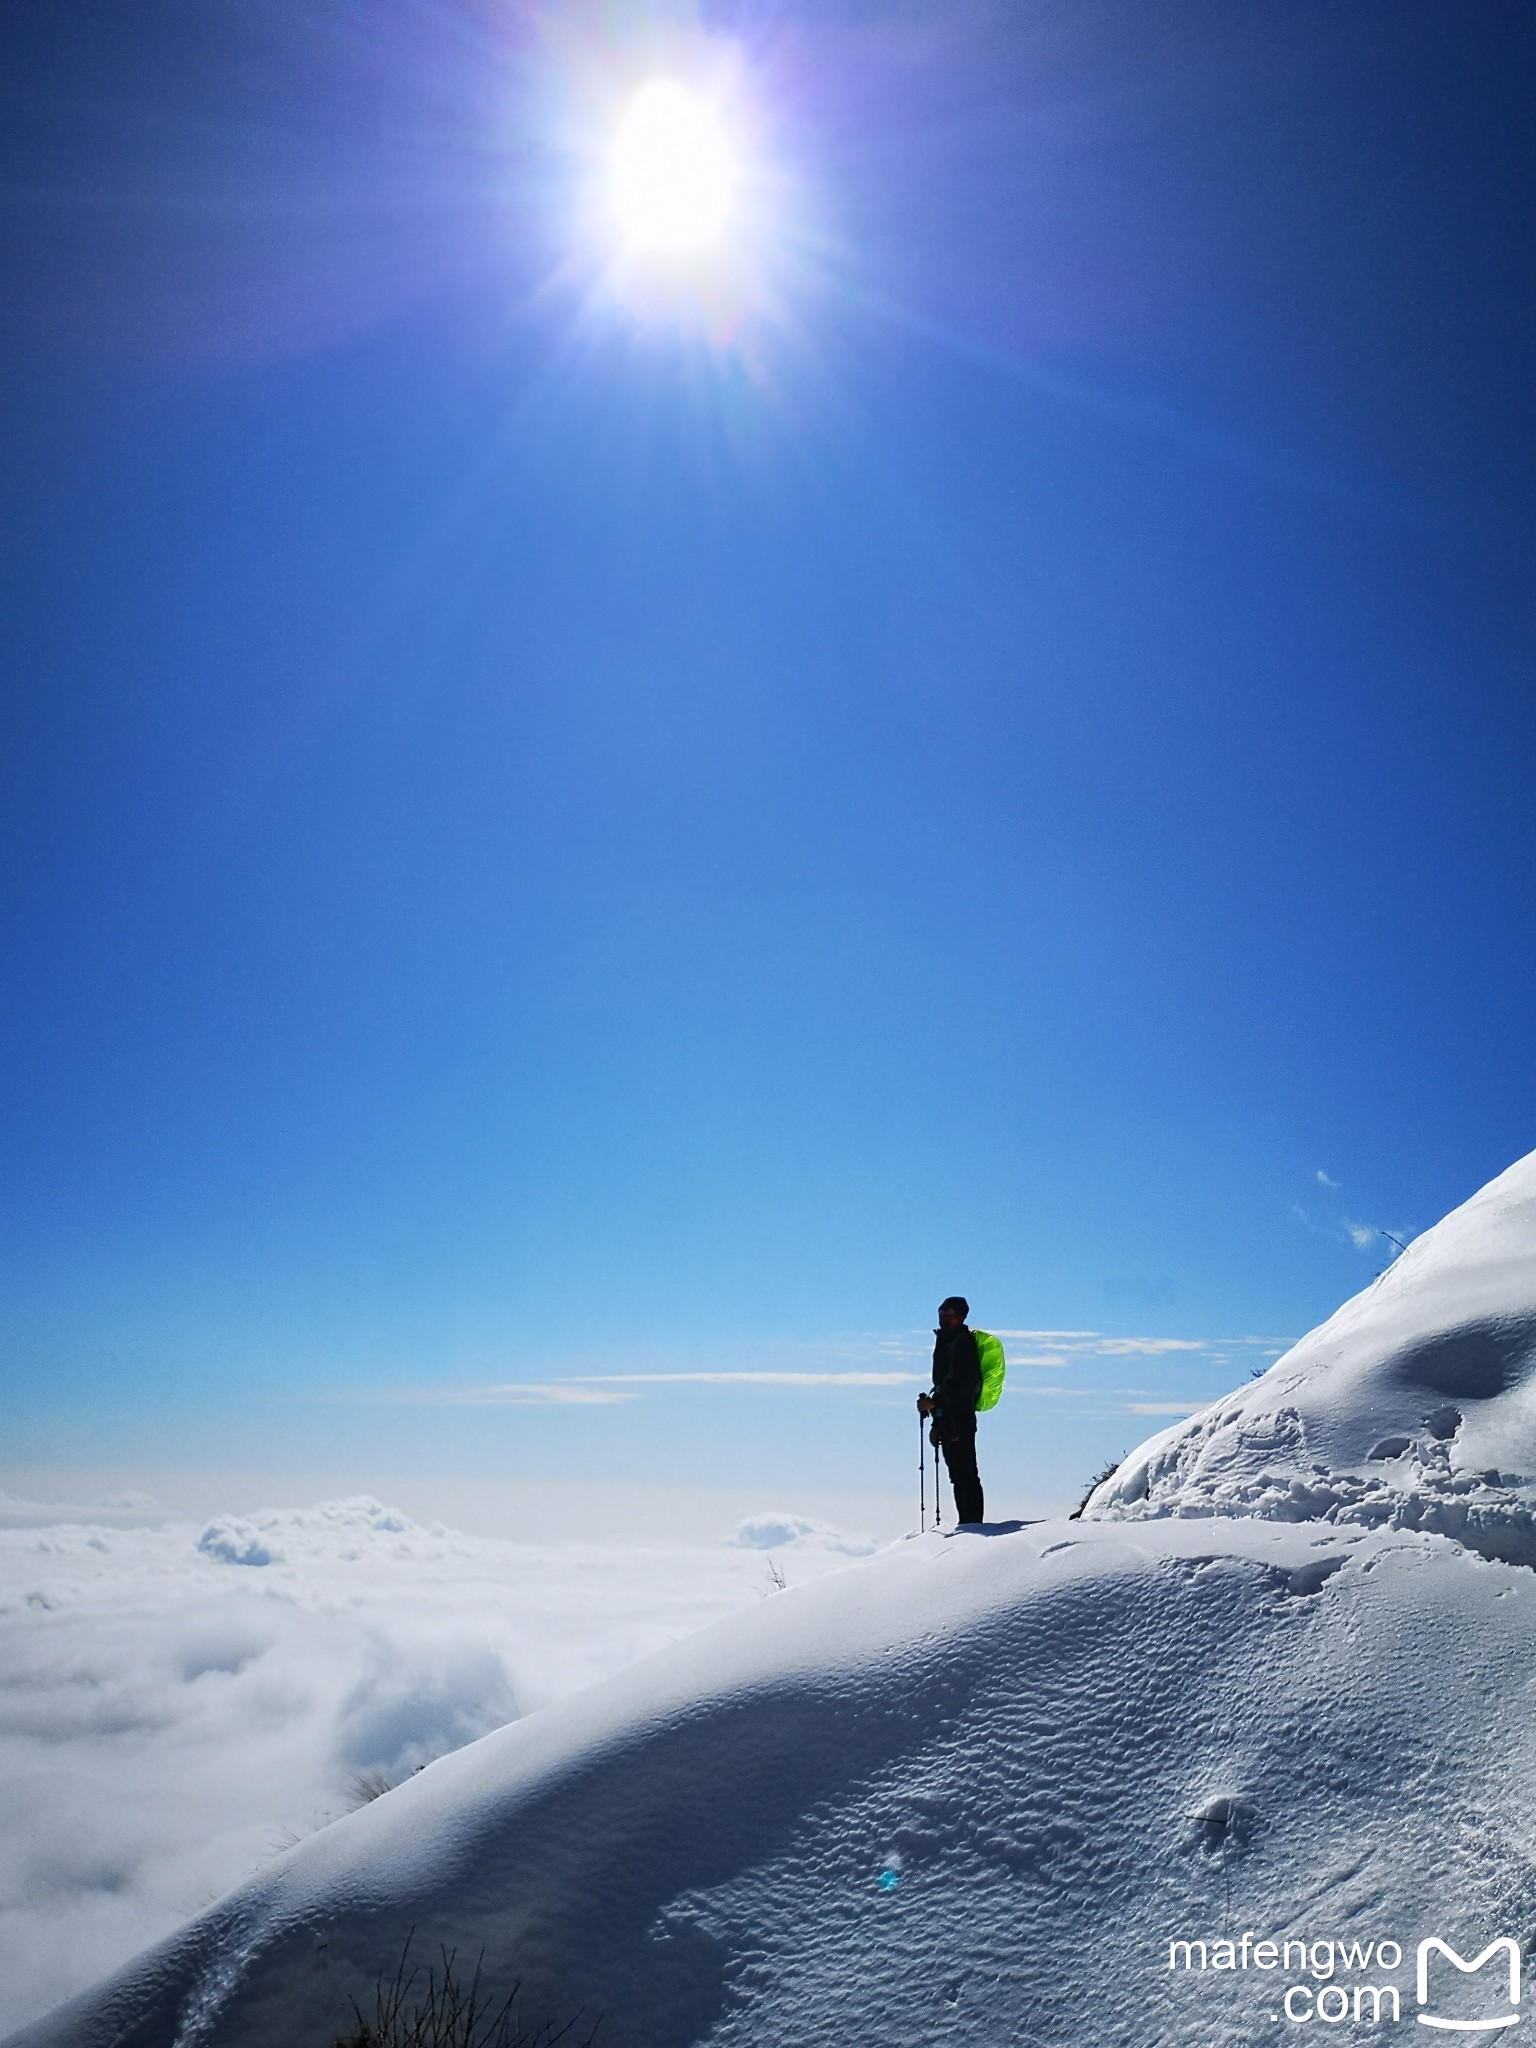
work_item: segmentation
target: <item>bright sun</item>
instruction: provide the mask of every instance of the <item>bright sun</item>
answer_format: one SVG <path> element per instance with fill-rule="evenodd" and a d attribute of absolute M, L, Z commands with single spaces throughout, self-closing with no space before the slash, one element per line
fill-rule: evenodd
<path fill-rule="evenodd" d="M 672 79 L 655 79 L 639 89 L 616 134 L 609 166 L 612 204 L 627 244 L 638 254 L 684 255 L 702 250 L 719 240 L 731 212 L 738 169 L 712 106 Z"/>

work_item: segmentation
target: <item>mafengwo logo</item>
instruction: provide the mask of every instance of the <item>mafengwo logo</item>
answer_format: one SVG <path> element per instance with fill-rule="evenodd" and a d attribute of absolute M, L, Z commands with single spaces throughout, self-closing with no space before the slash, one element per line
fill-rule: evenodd
<path fill-rule="evenodd" d="M 1420 2024 L 1429 2027 L 1462 2032 L 1487 2032 L 1519 2024 L 1520 2014 L 1510 2009 L 1498 2017 L 1464 2018 L 1440 2016 L 1422 2009 L 1430 2005 L 1429 1971 L 1431 1956 L 1437 1953 L 1466 1976 L 1479 1971 L 1497 1956 L 1507 1959 L 1509 2007 L 1519 2006 L 1521 1996 L 1521 1965 L 1519 1945 L 1509 1937 L 1497 1937 L 1473 1961 L 1467 1962 L 1447 1943 L 1438 1937 L 1431 1937 L 1417 1944 L 1416 1993 L 1420 2011 L 1417 2016 Z"/>
<path fill-rule="evenodd" d="M 1176 1940 L 1169 1943 L 1168 1970 L 1218 1976 L 1256 1972 L 1267 2019 L 1299 2025 L 1382 2024 L 1414 2018 L 1420 2026 L 1458 2034 L 1489 2035 L 1521 2024 L 1521 1947 L 1511 1936 L 1497 1937 L 1469 1959 L 1439 1935 L 1419 1940 L 1414 1951 L 1413 2009 L 1405 2011 L 1406 1987 L 1395 1981 L 1406 1963 L 1404 1945 L 1394 1939 L 1350 1940 L 1260 1939 L 1250 1930 L 1238 1940 Z"/>

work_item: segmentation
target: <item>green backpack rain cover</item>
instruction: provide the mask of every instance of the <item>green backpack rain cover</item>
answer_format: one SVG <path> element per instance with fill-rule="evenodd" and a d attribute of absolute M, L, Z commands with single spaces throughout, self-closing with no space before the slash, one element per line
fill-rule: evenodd
<path fill-rule="evenodd" d="M 997 1405 L 1003 1386 L 1005 1371 L 1004 1348 L 998 1337 L 981 1330 L 974 1330 L 981 1375 L 981 1391 L 976 1405 L 978 1413 L 988 1411 Z"/>

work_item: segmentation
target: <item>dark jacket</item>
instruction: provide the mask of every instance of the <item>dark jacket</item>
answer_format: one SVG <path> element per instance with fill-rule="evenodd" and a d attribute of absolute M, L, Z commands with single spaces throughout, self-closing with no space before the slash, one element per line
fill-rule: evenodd
<path fill-rule="evenodd" d="M 976 1406 L 981 1391 L 982 1379 L 976 1339 L 967 1325 L 953 1330 L 938 1329 L 933 1356 L 933 1388 L 935 1415 L 941 1434 L 947 1436 L 974 1432 L 976 1425 Z"/>

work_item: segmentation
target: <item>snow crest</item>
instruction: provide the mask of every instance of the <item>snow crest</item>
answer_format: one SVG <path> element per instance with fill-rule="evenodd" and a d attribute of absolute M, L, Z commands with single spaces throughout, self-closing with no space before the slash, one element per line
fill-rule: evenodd
<path fill-rule="evenodd" d="M 1490 1559 L 1536 1566 L 1536 1156 L 1535 1152 L 1514 1165 L 1411 1245 L 1386 1273 L 1285 1354 L 1262 1378 L 1149 1440 L 1095 1491 L 1083 1512 L 1089 1520 L 1235 1515 L 1419 1531 L 1448 1536 Z"/>

